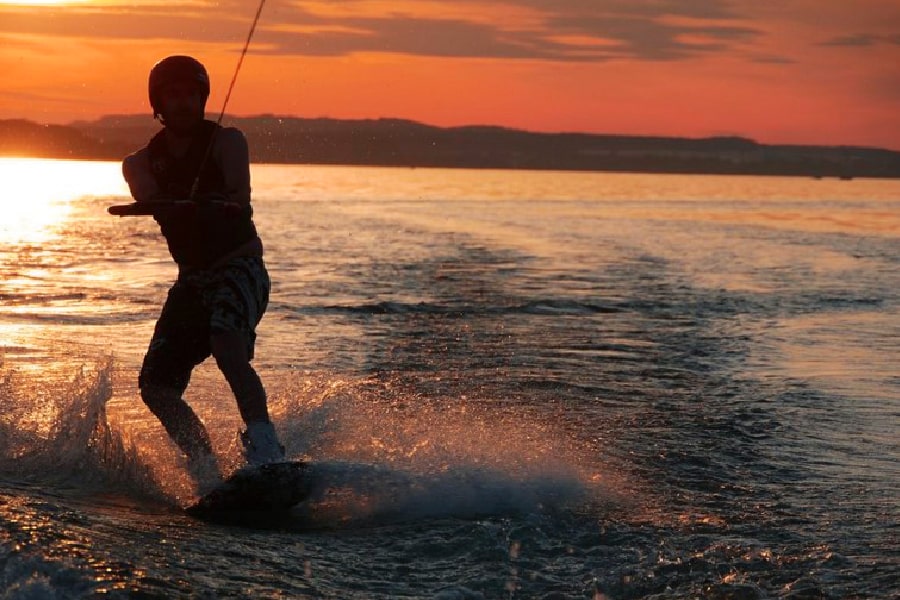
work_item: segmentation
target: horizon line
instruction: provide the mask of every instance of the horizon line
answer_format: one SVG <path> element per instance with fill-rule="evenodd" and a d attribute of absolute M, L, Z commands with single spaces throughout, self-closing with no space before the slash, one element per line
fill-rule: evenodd
<path fill-rule="evenodd" d="M 462 125 L 438 125 L 403 117 L 367 117 L 351 118 L 320 116 L 313 117 L 272 113 L 261 113 L 246 115 L 225 113 L 222 118 L 223 123 L 228 119 L 284 119 L 314 121 L 319 120 L 351 123 L 362 122 L 397 121 L 438 129 L 446 130 L 472 128 L 484 128 L 540 135 L 575 135 L 607 137 L 671 140 L 741 140 L 765 147 L 812 148 L 840 148 L 866 150 L 878 150 L 900 153 L 900 145 L 896 149 L 891 147 L 843 143 L 775 143 L 763 141 L 745 134 L 731 133 L 700 135 L 673 135 L 646 133 L 622 133 L 568 130 L 551 130 L 545 131 L 493 124 L 481 123 L 473 123 Z M 91 118 L 77 119 L 64 122 L 42 122 L 26 117 L 0 117 L 0 121 L 25 121 L 44 126 L 67 126 L 76 127 L 80 123 L 94 123 L 109 118 L 135 118 L 145 116 L 141 113 L 109 113 Z M 148 116 L 148 120 L 154 120 Z"/>

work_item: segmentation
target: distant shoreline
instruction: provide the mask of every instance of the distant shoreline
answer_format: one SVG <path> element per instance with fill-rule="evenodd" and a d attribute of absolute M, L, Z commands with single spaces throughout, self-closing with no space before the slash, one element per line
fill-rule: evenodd
<path fill-rule="evenodd" d="M 742 137 L 683 138 L 571 133 L 539 133 L 489 126 L 475 126 L 442 128 L 399 119 L 356 120 L 310 119 L 264 115 L 253 117 L 228 117 L 225 122 L 245 131 L 254 163 L 547 170 L 689 174 L 770 175 L 851 179 L 855 177 L 900 178 L 900 152 L 885 149 L 843 146 L 764 145 Z M 160 125 L 144 115 L 118 115 L 64 125 L 44 125 L 23 119 L 0 120 L 0 156 L 30 156 L 44 158 L 96 160 L 117 160 L 145 144 Z"/>

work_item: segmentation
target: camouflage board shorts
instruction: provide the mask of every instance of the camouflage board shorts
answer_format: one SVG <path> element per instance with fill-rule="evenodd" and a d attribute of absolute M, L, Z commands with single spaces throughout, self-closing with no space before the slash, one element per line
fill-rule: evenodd
<path fill-rule="evenodd" d="M 256 257 L 238 257 L 215 269 L 193 271 L 181 273 L 169 291 L 144 360 L 139 379 L 139 385 L 152 384 L 185 391 L 193 368 L 211 355 L 210 337 L 218 333 L 237 332 L 245 339 L 249 358 L 253 357 L 257 326 L 267 307 L 271 284 L 263 259 Z"/>

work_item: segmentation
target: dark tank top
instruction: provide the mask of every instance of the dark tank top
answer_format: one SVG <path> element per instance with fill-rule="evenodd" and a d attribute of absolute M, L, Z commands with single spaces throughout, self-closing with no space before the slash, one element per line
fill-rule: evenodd
<path fill-rule="evenodd" d="M 225 194 L 224 176 L 220 166 L 211 157 L 203 164 L 205 153 L 218 125 L 212 121 L 204 120 L 199 133 L 193 139 L 185 155 L 180 157 L 171 156 L 166 142 L 164 130 L 156 134 L 148 144 L 149 158 L 153 175 L 160 190 L 176 200 L 186 200 L 191 198 L 191 190 L 199 170 L 203 168 L 194 199 L 198 204 L 197 210 L 185 211 L 175 211 L 155 217 L 167 242 L 172 257 L 179 265 L 200 268 L 207 267 L 229 252 L 258 237 L 252 218 L 252 209 L 248 204 L 237 214 L 215 209 L 210 203 L 210 196 Z"/>

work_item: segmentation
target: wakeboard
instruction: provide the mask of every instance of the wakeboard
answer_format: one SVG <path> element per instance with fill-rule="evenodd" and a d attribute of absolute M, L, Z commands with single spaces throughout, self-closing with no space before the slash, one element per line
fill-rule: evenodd
<path fill-rule="evenodd" d="M 291 508 L 306 499 L 311 494 L 312 484 L 308 471 L 308 463 L 299 461 L 287 461 L 240 469 L 230 476 L 219 486 L 204 496 L 195 504 L 186 509 L 187 514 L 201 519 L 224 522 L 251 519 L 255 516 L 270 515 L 289 512 Z"/>

